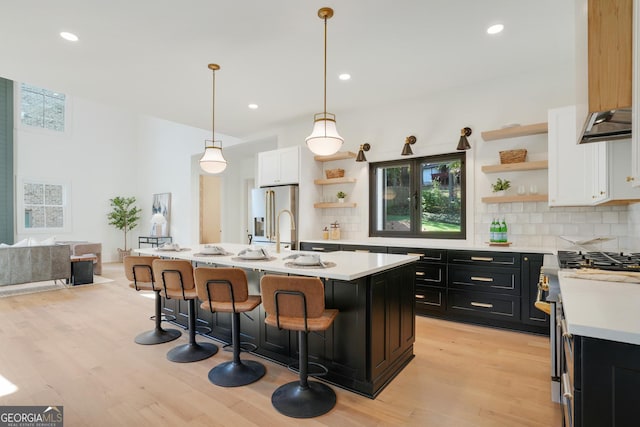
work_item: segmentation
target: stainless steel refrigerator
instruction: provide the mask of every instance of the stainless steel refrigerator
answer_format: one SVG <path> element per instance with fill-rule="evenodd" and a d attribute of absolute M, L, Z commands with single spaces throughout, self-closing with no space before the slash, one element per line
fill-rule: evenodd
<path fill-rule="evenodd" d="M 279 216 L 279 228 L 281 244 L 290 245 L 292 249 L 297 249 L 297 232 L 288 213 L 284 212 L 286 210 L 290 211 L 293 216 L 293 220 L 296 227 L 298 223 L 298 185 L 291 185 L 287 186 L 281 186 L 252 189 L 252 243 L 276 243 L 277 220 Z"/>

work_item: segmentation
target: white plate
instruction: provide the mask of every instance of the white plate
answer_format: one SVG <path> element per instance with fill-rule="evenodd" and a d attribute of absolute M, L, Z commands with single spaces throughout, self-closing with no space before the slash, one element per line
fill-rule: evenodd
<path fill-rule="evenodd" d="M 269 258 L 261 251 L 257 251 L 253 252 L 248 252 L 238 256 L 238 257 L 242 259 L 253 260 L 260 259 L 264 259 Z"/>
<path fill-rule="evenodd" d="M 321 265 L 321 261 L 318 257 L 308 256 L 300 256 L 293 260 L 292 259 L 292 263 L 296 265 L 307 266 L 316 265 L 320 266 Z"/>

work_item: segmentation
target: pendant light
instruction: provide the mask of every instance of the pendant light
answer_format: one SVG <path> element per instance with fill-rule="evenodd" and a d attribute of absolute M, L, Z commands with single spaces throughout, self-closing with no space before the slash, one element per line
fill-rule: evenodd
<path fill-rule="evenodd" d="M 326 111 L 326 107 L 327 53 L 327 20 L 333 16 L 333 9 L 325 7 L 318 10 L 318 16 L 324 20 L 324 111 L 314 115 L 314 126 L 311 134 L 306 139 L 307 146 L 315 155 L 330 155 L 336 153 L 342 145 L 344 139 L 337 133 L 335 115 Z"/>
<path fill-rule="evenodd" d="M 224 159 L 222 151 L 222 141 L 215 141 L 215 71 L 220 69 L 219 64 L 209 64 L 208 67 L 212 71 L 213 75 L 212 109 L 212 140 L 205 140 L 205 150 L 199 162 L 202 170 L 208 173 L 220 173 L 226 169 L 227 165 L 227 161 Z M 217 142 L 220 146 L 215 146 Z"/>

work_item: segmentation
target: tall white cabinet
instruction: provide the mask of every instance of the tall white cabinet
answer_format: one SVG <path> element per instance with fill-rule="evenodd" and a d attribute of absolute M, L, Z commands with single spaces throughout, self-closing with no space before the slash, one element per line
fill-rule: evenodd
<path fill-rule="evenodd" d="M 628 180 L 631 170 L 631 140 L 625 140 L 580 144 L 576 144 L 576 106 L 569 106 L 550 110 L 548 114 L 549 170 L 549 206 L 584 206 L 588 205 L 625 203 L 640 200 L 640 188 L 634 188 Z"/>

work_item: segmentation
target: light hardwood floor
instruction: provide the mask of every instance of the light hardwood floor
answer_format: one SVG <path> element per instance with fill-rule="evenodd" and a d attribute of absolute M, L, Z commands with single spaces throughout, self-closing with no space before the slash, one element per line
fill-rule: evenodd
<path fill-rule="evenodd" d="M 166 360 L 165 353 L 177 343 L 186 342 L 186 333 L 176 341 L 154 346 L 135 345 L 133 336 L 152 327 L 153 300 L 129 288 L 120 264 L 105 264 L 103 274 L 115 282 L 0 299 L 0 395 L 7 381 L 18 387 L 15 392 L 0 396 L 0 405 L 64 405 L 65 426 L 289 426 L 308 425 L 331 426 L 561 426 L 560 407 L 550 401 L 548 338 L 420 317 L 416 318 L 417 336 L 414 359 L 374 401 L 334 387 L 338 404 L 329 414 L 310 420 L 297 420 L 280 415 L 271 405 L 270 395 L 279 385 L 297 379 L 285 367 L 266 361 L 267 373 L 260 381 L 245 387 L 223 388 L 212 385 L 207 378 L 208 371 L 216 364 L 231 359 L 231 353 L 221 351 L 211 358 L 196 363 L 176 364 Z M 261 360 L 243 352 L 243 358 Z"/>

